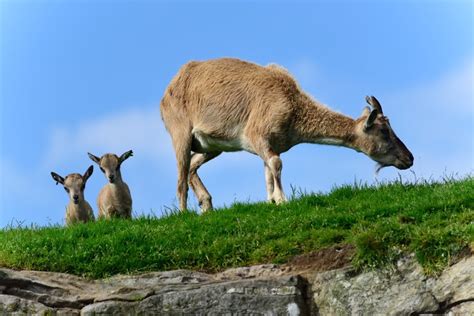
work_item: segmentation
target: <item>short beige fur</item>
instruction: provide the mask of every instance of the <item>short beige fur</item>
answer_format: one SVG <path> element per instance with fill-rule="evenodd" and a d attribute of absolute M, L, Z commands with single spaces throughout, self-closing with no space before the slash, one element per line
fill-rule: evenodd
<path fill-rule="evenodd" d="M 61 183 L 68 194 L 70 200 L 66 208 L 66 224 L 71 225 L 80 222 L 94 221 L 94 213 L 89 203 L 84 199 L 84 193 L 86 182 L 93 172 L 93 166 L 90 166 L 83 176 L 77 173 L 73 173 L 68 175 L 64 178 L 54 172 L 51 172 L 52 177 L 56 182 L 56 184 Z"/>
<path fill-rule="evenodd" d="M 134 153 L 130 150 L 119 156 L 109 153 L 105 154 L 100 158 L 88 152 L 90 159 L 97 163 L 109 182 L 101 190 L 97 199 L 97 205 L 99 210 L 98 219 L 123 218 L 131 218 L 132 210 L 132 199 L 129 187 L 122 179 L 121 170 L 121 164 Z"/>
<path fill-rule="evenodd" d="M 405 169 L 413 165 L 413 156 L 391 129 L 388 119 L 384 116 L 379 102 L 373 97 L 367 97 L 367 102 L 373 107 L 364 109 L 361 116 L 355 120 L 342 114 L 333 111 L 319 103 L 303 92 L 287 70 L 277 65 L 262 66 L 232 58 L 224 58 L 200 62 L 190 62 L 184 65 L 171 81 L 164 93 L 160 106 L 161 115 L 167 129 L 171 136 L 176 155 L 178 172 L 177 194 L 181 210 L 187 209 L 188 183 L 196 195 L 203 211 L 213 208 L 211 197 L 197 173 L 199 167 L 223 152 L 244 150 L 260 156 L 264 162 L 268 201 L 279 203 L 285 200 L 281 182 L 282 162 L 279 155 L 295 145 L 301 143 L 315 143 L 335 145 L 348 147 L 364 153 L 379 163 L 380 167 L 389 166 Z"/>

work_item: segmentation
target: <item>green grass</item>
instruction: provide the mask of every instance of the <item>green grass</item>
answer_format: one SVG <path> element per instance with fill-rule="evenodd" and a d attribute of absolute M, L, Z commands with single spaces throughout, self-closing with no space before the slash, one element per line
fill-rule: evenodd
<path fill-rule="evenodd" d="M 325 195 L 321 194 L 301 195 L 280 206 L 264 203 L 249 204 L 238 203 L 226 208 L 200 215 L 192 212 L 176 213 L 160 218 L 143 217 L 132 220 L 99 221 L 94 223 L 76 225 L 68 228 L 55 226 L 39 228 L 9 228 L 0 230 L 0 266 L 18 269 L 28 269 L 64 272 L 96 278 L 122 273 L 132 273 L 178 269 L 193 269 L 209 271 L 217 271 L 225 268 L 263 263 L 284 263 L 296 255 L 316 251 L 325 247 L 350 244 L 356 247 L 352 265 L 360 269 L 375 268 L 394 263 L 402 254 L 413 253 L 429 275 L 439 273 L 462 251 L 474 245 L 474 177 L 461 180 L 446 180 L 441 183 L 406 184 L 399 182 L 372 187 L 361 185 L 340 187 Z"/>

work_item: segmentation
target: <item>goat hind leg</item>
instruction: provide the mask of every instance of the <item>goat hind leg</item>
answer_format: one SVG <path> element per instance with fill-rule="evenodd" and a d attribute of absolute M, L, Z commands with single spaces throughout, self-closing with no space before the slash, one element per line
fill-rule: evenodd
<path fill-rule="evenodd" d="M 187 208 L 188 184 L 188 180 L 190 167 L 191 157 L 191 152 L 192 136 L 190 132 L 188 133 L 181 133 L 178 135 L 172 135 L 173 144 L 175 151 L 177 163 L 178 175 L 177 191 L 177 195 L 179 202 L 180 210 L 184 212 Z"/>
<path fill-rule="evenodd" d="M 197 170 L 205 163 L 211 160 L 221 154 L 221 152 L 216 152 L 214 153 L 196 153 L 192 154 L 189 181 L 189 183 L 197 198 L 199 202 L 202 212 L 205 212 L 213 209 L 212 202 L 212 198 L 208 191 L 202 182 L 198 174 L 197 175 Z"/>

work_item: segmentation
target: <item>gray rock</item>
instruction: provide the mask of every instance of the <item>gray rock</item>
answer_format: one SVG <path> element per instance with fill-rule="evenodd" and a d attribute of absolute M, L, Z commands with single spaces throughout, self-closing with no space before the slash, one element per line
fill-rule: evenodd
<path fill-rule="evenodd" d="M 450 308 L 447 312 L 447 316 L 457 316 L 474 315 L 474 301 L 467 301 L 467 302 L 459 304 Z"/>
<path fill-rule="evenodd" d="M 264 265 L 231 269 L 213 275 L 185 270 L 147 273 L 133 276 L 122 275 L 100 280 L 90 280 L 66 274 L 45 272 L 0 269 L 0 314 L 91 315 L 135 314 L 144 315 L 323 315 L 371 315 L 378 314 L 389 315 L 430 314 L 461 315 L 474 314 L 474 257 L 466 258 L 448 268 L 437 278 L 427 278 L 411 255 L 401 260 L 395 267 L 357 274 L 351 267 L 325 272 L 304 273 L 304 277 L 299 275 L 297 270 L 280 267 L 276 265 Z"/>
<path fill-rule="evenodd" d="M 289 310 L 295 315 L 301 315 L 301 311 L 305 310 L 305 302 L 301 300 L 302 294 L 298 287 L 298 278 L 292 277 L 287 277 L 277 280 L 248 280 L 206 284 L 201 286 L 186 287 L 178 286 L 162 288 L 165 291 L 159 291 L 145 299 L 135 302 L 111 301 L 94 303 L 85 307 L 81 310 L 81 315 L 134 314 L 157 314 L 166 315 L 181 314 L 204 315 L 220 315 L 228 313 L 235 315 L 287 315 Z"/>
<path fill-rule="evenodd" d="M 432 292 L 433 294 L 439 302 L 456 302 L 470 299 L 474 301 L 474 261 L 472 256 L 470 258 L 461 260 L 461 261 L 445 270 L 441 276 L 433 282 Z"/>
<path fill-rule="evenodd" d="M 44 305 L 40 303 L 30 300 L 11 295 L 6 295 L 0 294 L 0 314 L 3 315 L 72 315 L 80 315 L 80 312 L 77 310 L 65 308 L 51 308 Z"/>
<path fill-rule="evenodd" d="M 0 294 L 0 313 L 3 314 L 19 314 L 17 315 L 24 314 L 45 314 L 52 311 L 52 309 L 40 303 L 15 296 L 11 295 L 6 295 Z"/>
<path fill-rule="evenodd" d="M 72 313 L 84 315 L 141 314 L 180 315 L 184 314 L 201 315 L 220 315 L 224 314 L 235 315 L 300 315 L 307 310 L 303 294 L 306 286 L 300 277 L 279 274 L 272 278 L 258 278 L 254 275 L 273 275 L 272 269 L 252 267 L 221 274 L 211 275 L 186 270 L 150 273 L 134 276 L 118 276 L 101 280 L 88 280 L 64 274 L 32 271 L 15 271 L 1 268 L 0 290 L 0 311 L 11 313 L 48 314 L 63 313 L 68 310 Z M 247 271 L 244 278 L 241 271 Z"/>
<path fill-rule="evenodd" d="M 343 269 L 316 274 L 311 281 L 314 301 L 321 315 L 372 315 L 376 314 L 391 315 L 404 315 L 429 313 L 445 314 L 449 312 L 449 307 L 459 301 L 465 301 L 474 300 L 474 262 L 473 257 L 467 258 L 446 269 L 439 278 L 427 278 L 412 256 L 399 260 L 395 268 L 385 269 L 358 274 L 351 268 Z M 474 310 L 469 310 L 470 306 L 466 304 L 465 308 L 474 315 Z"/>
<path fill-rule="evenodd" d="M 136 314 L 136 303 L 132 303 L 119 301 L 106 301 L 104 302 L 100 302 L 92 304 L 86 306 L 81 310 L 80 315 L 119 315 Z"/>

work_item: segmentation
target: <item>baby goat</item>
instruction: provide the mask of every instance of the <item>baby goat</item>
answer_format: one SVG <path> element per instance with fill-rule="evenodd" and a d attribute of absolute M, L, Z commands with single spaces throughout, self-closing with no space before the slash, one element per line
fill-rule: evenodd
<path fill-rule="evenodd" d="M 69 174 L 64 178 L 54 172 L 51 172 L 52 177 L 56 182 L 56 184 L 61 183 L 68 194 L 70 198 L 69 203 L 66 208 L 66 224 L 69 225 L 79 222 L 83 222 L 94 221 L 94 216 L 93 211 L 89 203 L 84 198 L 84 191 L 87 180 L 93 174 L 93 166 L 91 165 L 83 175 L 76 173 Z"/>
<path fill-rule="evenodd" d="M 131 156 L 133 155 L 132 150 L 126 152 L 119 157 L 117 155 L 109 153 L 105 154 L 100 158 L 88 152 L 90 159 L 97 163 L 109 182 L 102 189 L 99 194 L 97 201 L 99 212 L 98 217 L 109 219 L 113 217 L 131 218 L 132 204 L 132 200 L 129 188 L 127 184 L 122 179 L 120 168 L 122 163 Z"/>

